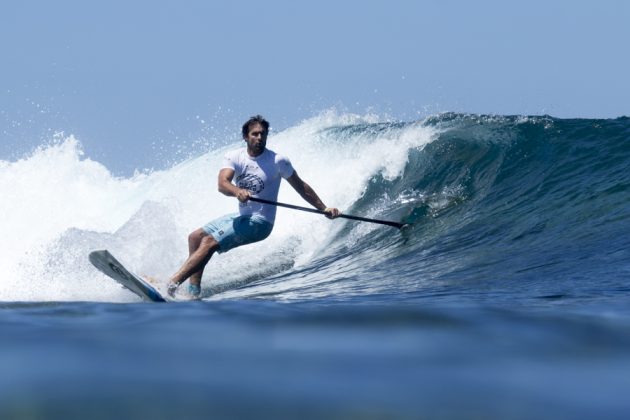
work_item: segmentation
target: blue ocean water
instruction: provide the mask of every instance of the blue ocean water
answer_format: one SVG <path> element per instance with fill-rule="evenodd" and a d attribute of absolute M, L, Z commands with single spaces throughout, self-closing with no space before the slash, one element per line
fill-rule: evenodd
<path fill-rule="evenodd" d="M 441 114 L 420 121 L 392 122 L 351 115 L 324 114 L 270 137 L 268 147 L 290 156 L 301 177 L 314 186 L 325 202 L 348 213 L 410 223 L 405 229 L 325 218 L 280 208 L 276 227 L 268 240 L 213 258 L 204 275 L 201 302 L 183 300 L 173 304 L 145 304 L 93 269 L 86 260 L 89 250 L 108 248 L 132 270 L 164 279 L 185 259 L 187 233 L 213 217 L 234 210 L 235 202 L 216 193 L 216 176 L 225 148 L 210 151 L 166 170 L 120 178 L 82 154 L 79 142 L 70 136 L 43 147 L 25 160 L 0 163 L 0 187 L 4 208 L 0 292 L 0 415 L 4 418 L 222 417 L 393 418 L 626 418 L 630 413 L 630 222 L 630 120 L 559 119 L 547 116 L 497 116 Z M 284 186 L 279 200 L 302 205 L 297 196 Z"/>

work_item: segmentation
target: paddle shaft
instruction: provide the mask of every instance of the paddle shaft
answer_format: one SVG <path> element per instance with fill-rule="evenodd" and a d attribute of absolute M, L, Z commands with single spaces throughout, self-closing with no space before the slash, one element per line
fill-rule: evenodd
<path fill-rule="evenodd" d="M 267 204 L 308 212 L 320 214 L 324 215 L 327 214 L 323 211 L 311 208 L 304 207 L 278 202 L 263 199 L 259 198 L 251 197 L 249 199 L 252 201 Z M 381 224 L 390 226 L 398 228 L 403 228 L 404 224 L 395 222 L 366 218 L 357 216 L 342 214 L 337 217 L 358 221 Z"/>

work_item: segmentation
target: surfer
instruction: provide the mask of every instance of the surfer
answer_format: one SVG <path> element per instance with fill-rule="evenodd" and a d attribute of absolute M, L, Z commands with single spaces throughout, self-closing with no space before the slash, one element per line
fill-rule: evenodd
<path fill-rule="evenodd" d="M 250 196 L 272 201 L 277 200 L 281 179 L 286 179 L 302 198 L 318 210 L 323 211 L 328 218 L 336 218 L 342 213 L 336 208 L 330 208 L 326 206 L 311 187 L 298 176 L 289 159 L 265 148 L 270 124 L 261 116 L 256 114 L 242 125 L 242 136 L 248 147 L 229 152 L 225 155 L 224 162 L 218 176 L 218 190 L 225 195 L 236 197 L 239 202 L 239 212 L 218 218 L 191 233 L 188 238 L 189 248 L 189 257 L 182 266 L 169 280 L 168 293 L 173 297 L 177 289 L 186 279 L 190 279 L 188 291 L 194 297 L 199 297 L 201 280 L 205 266 L 215 252 L 224 253 L 236 247 L 260 241 L 268 237 L 272 230 L 276 213 L 276 206 L 257 202 L 250 201 Z"/>

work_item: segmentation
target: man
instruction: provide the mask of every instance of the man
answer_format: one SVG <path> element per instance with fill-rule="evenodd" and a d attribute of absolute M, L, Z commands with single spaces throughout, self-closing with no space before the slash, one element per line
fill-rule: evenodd
<path fill-rule="evenodd" d="M 269 124 L 262 116 L 258 115 L 249 119 L 242 127 L 242 136 L 248 147 L 226 153 L 223 166 L 218 175 L 218 189 L 224 195 L 236 197 L 239 201 L 239 213 L 227 215 L 215 220 L 189 234 L 189 257 L 180 269 L 171 277 L 168 287 L 168 294 L 173 297 L 179 285 L 189 278 L 189 293 L 195 297 L 199 297 L 201 279 L 205 266 L 216 251 L 222 253 L 239 246 L 260 241 L 268 237 L 272 230 L 276 212 L 276 206 L 249 201 L 250 196 L 276 202 L 282 177 L 310 204 L 325 213 L 328 218 L 337 218 L 340 214 L 339 209 L 326 207 L 312 188 L 300 178 L 288 159 L 266 148 Z M 235 184 L 232 182 L 236 176 Z"/>

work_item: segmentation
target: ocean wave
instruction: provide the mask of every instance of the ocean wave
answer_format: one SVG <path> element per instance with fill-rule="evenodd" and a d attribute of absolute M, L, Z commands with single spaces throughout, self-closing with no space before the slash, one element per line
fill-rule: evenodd
<path fill-rule="evenodd" d="M 409 223 L 404 229 L 338 219 L 334 221 L 293 210 L 280 209 L 274 232 L 268 240 L 213 258 L 204 277 L 204 297 L 215 299 L 242 297 L 286 300 L 380 298 L 397 295 L 415 299 L 458 288 L 460 294 L 473 287 L 495 288 L 549 296 L 569 287 L 588 289 L 590 283 L 575 280 L 606 275 L 613 288 L 626 281 L 610 272 L 628 272 L 627 192 L 630 185 L 630 122 L 626 117 L 613 120 L 573 120 L 539 116 L 491 116 L 449 113 L 432 116 L 421 121 L 381 121 L 376 116 L 324 113 L 270 137 L 268 147 L 290 157 L 300 176 L 315 188 L 327 204 L 341 208 L 345 213 Z M 235 201 L 216 192 L 216 176 L 224 152 L 242 144 L 238 143 L 187 160 L 165 170 L 137 174 L 129 178 L 115 177 L 102 165 L 83 155 L 79 142 L 72 136 L 37 150 L 30 157 L 15 162 L 0 162 L 0 192 L 3 197 L 4 222 L 0 232 L 2 238 L 0 301 L 86 300 L 129 301 L 134 299 L 91 268 L 84 255 L 94 248 L 108 248 L 133 270 L 165 280 L 186 257 L 186 234 L 212 218 L 235 210 Z M 281 189 L 280 201 L 302 204 L 298 195 L 286 186 Z"/>

